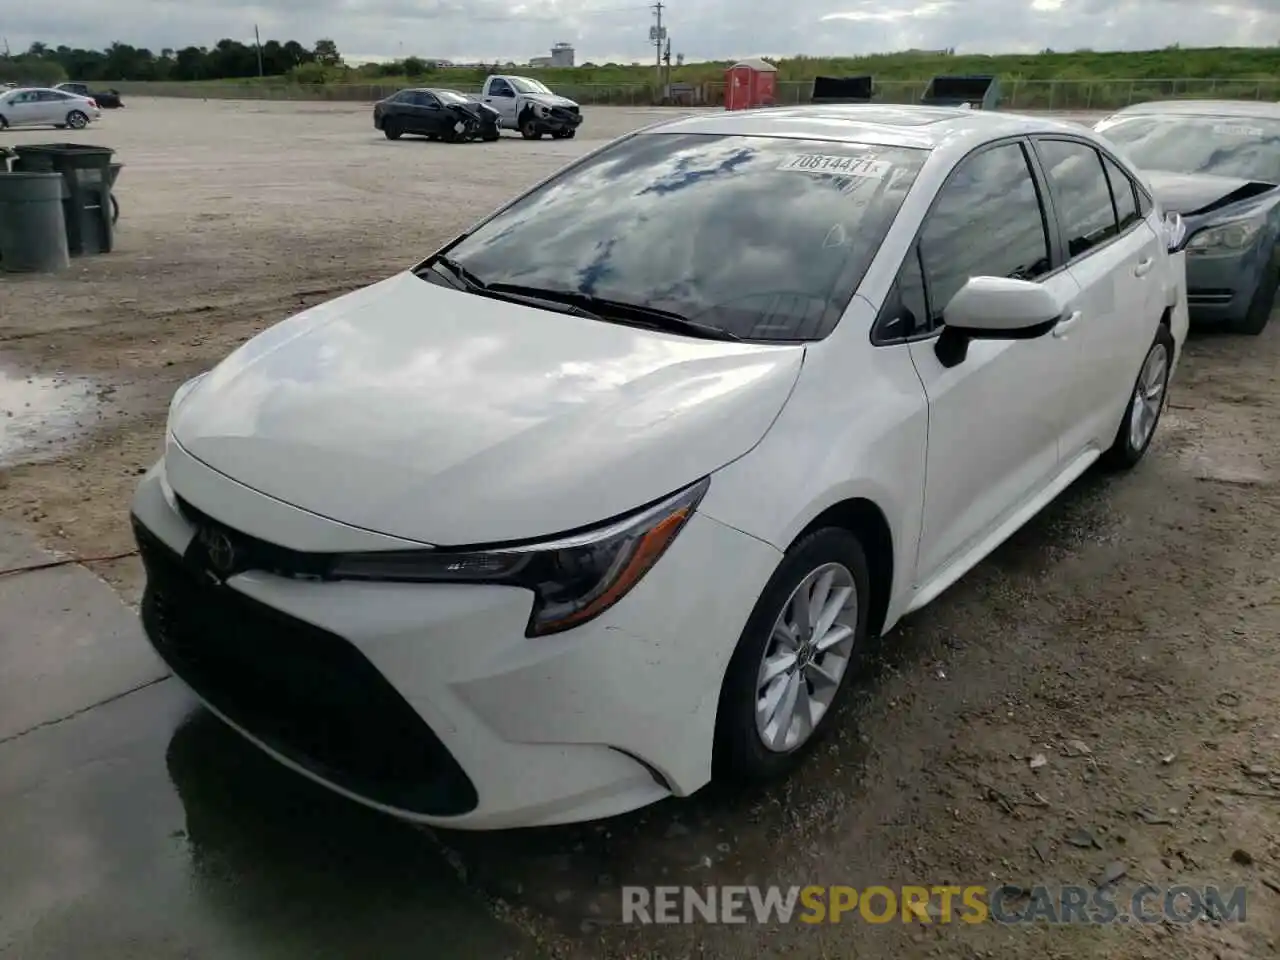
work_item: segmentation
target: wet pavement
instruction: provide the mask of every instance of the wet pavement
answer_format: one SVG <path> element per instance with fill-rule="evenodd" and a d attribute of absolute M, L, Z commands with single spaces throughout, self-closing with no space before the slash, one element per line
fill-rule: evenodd
<path fill-rule="evenodd" d="M 149 650 L 132 613 L 102 581 L 80 566 L 68 565 L 22 573 L 0 573 L 0 846 L 0 956 L 19 958 L 183 958 L 517 957 L 538 955 L 514 929 L 496 920 L 482 897 L 469 891 L 430 835 L 336 797 L 280 767 L 202 709 Z M 0 571 L 57 561 L 18 532 L 0 527 Z"/>
<path fill-rule="evenodd" d="M 93 380 L 84 377 L 20 374 L 0 368 L 0 447 L 0 468 L 23 462 L 29 463 L 56 454 L 69 442 L 85 434 L 96 422 L 96 405 L 100 390 Z"/>

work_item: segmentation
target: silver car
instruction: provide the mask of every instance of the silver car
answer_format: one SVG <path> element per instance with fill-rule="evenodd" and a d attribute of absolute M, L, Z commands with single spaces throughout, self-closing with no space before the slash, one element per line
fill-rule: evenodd
<path fill-rule="evenodd" d="M 1280 105 L 1248 101 L 1172 101 L 1134 105 L 1107 118 L 1095 127 L 1147 173 L 1151 188 L 1166 210 L 1180 214 L 1186 226 L 1187 278 L 1191 320 L 1196 323 L 1215 324 L 1240 333 L 1259 335 L 1267 324 L 1280 290 Z"/>
<path fill-rule="evenodd" d="M 52 88 L 14 88 L 0 93 L 0 129 L 21 126 L 51 126 L 57 128 L 82 129 L 101 116 L 97 103 L 90 98 Z"/>

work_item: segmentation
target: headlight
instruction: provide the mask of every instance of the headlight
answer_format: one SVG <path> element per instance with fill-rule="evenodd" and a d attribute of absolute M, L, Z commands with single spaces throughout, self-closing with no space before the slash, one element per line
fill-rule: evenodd
<path fill-rule="evenodd" d="M 1264 222 L 1261 218 L 1227 223 L 1205 229 L 1195 234 L 1186 246 L 1189 252 L 1203 254 L 1237 252 L 1248 248 L 1253 242 L 1263 228 Z"/>
<path fill-rule="evenodd" d="M 464 550 L 418 550 L 341 555 L 328 571 L 331 579 L 376 581 L 482 583 L 522 586 L 532 591 L 536 600 L 525 635 L 538 636 L 559 632 L 584 624 L 608 610 L 631 590 L 663 554 L 689 519 L 709 487 L 709 477 L 660 502 L 601 528 L 533 544 Z"/>

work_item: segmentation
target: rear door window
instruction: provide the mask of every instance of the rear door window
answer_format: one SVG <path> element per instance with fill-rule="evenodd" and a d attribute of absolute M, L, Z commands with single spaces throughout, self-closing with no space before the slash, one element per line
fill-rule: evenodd
<path fill-rule="evenodd" d="M 1036 147 L 1047 175 L 1058 215 L 1065 237 L 1068 260 L 1082 256 L 1116 236 L 1119 230 L 1110 187 L 1100 154 L 1092 147 L 1079 141 L 1039 139 Z"/>
<path fill-rule="evenodd" d="M 988 276 L 1035 280 L 1051 270 L 1050 249 L 1042 200 L 1021 143 L 1008 143 L 984 150 L 963 160 L 945 184 L 925 222 L 920 237 L 920 253 L 931 325 L 939 326 L 946 304 L 972 276 Z"/>
<path fill-rule="evenodd" d="M 1113 161 L 1104 155 L 1102 160 L 1110 186 L 1117 217 L 1119 231 L 1123 232 L 1142 220 L 1137 199 L 1137 187 L 1129 176 Z"/>

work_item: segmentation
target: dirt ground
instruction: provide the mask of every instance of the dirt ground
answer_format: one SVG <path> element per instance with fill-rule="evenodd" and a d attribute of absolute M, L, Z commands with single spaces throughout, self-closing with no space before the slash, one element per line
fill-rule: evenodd
<path fill-rule="evenodd" d="M 840 729 L 787 784 L 744 793 L 718 788 L 599 825 L 512 834 L 437 836 L 462 877 L 544 950 L 564 957 L 796 957 L 1208 958 L 1275 956 L 1280 932 L 1280 498 L 1277 493 L 1279 322 L 1258 339 L 1203 334 L 1190 342 L 1157 442 L 1139 470 L 1120 478 L 1089 475 L 952 590 L 894 632 Z M 578 141 L 454 146 L 415 141 L 387 142 L 372 130 L 367 106 L 133 100 L 76 139 L 113 146 L 124 163 L 117 251 L 80 262 L 60 278 L 0 278 L 0 517 L 28 525 L 59 550 L 90 559 L 130 551 L 126 508 L 135 477 L 157 456 L 167 401 L 174 388 L 257 331 L 306 306 L 397 272 L 523 187 L 604 139 L 668 113 L 624 109 L 590 111 Z M 910 924 L 623 926 L 615 922 L 622 884 L 1088 885 L 1123 868 L 1122 892 L 1141 884 L 1247 887 L 1247 922 L 1076 927 Z M 135 558 L 91 564 L 132 601 L 140 581 Z M 23 132 L 0 142 L 49 140 L 48 132 Z"/>

